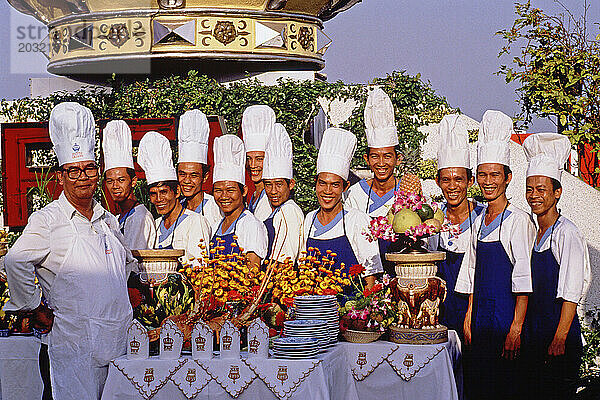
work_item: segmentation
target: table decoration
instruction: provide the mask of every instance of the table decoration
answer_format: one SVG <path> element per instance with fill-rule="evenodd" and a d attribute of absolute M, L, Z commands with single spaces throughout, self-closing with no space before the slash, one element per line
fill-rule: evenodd
<path fill-rule="evenodd" d="M 161 328 L 160 337 L 160 359 L 176 359 L 180 358 L 182 349 L 183 347 L 184 335 L 175 323 L 171 320 L 166 320 Z"/>
<path fill-rule="evenodd" d="M 147 329 L 138 321 L 133 319 L 127 331 L 127 359 L 145 359 L 149 358 L 149 339 Z"/>
<path fill-rule="evenodd" d="M 437 269 L 436 262 L 444 260 L 445 252 L 431 252 L 426 249 L 424 239 L 431 235 L 446 231 L 456 236 L 460 231 L 460 227 L 451 224 L 442 211 L 435 202 L 428 202 L 426 198 L 419 194 L 401 191 L 396 191 L 395 200 L 386 217 L 373 219 L 369 228 L 365 233 L 369 240 L 386 240 L 396 243 L 390 247 L 395 251 L 385 254 L 385 259 L 394 263 L 396 276 L 389 284 L 397 318 L 396 322 L 390 325 L 390 340 L 398 343 L 419 344 L 441 343 L 447 340 L 447 328 L 438 323 L 439 305 L 444 301 L 446 294 L 446 283 L 436 276 Z"/>
<path fill-rule="evenodd" d="M 237 327 L 232 323 L 234 322 L 228 320 L 223 323 L 220 329 L 219 335 L 220 355 L 220 359 L 240 359 L 240 333 Z"/>
<path fill-rule="evenodd" d="M 196 360 L 201 359 L 211 359 L 213 356 L 213 330 L 205 323 L 201 319 L 194 324 L 191 337 L 192 355 L 192 359 Z"/>
<path fill-rule="evenodd" d="M 259 318 L 257 318 L 251 322 L 247 329 L 248 358 L 268 358 L 269 344 L 269 329 L 264 321 Z"/>

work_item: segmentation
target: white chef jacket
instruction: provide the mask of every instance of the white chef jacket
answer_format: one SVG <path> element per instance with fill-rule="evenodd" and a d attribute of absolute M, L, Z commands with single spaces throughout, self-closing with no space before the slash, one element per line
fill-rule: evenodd
<path fill-rule="evenodd" d="M 275 237 L 271 252 L 271 258 L 276 257 L 277 261 L 283 262 L 288 258 L 295 262 L 298 258 L 303 240 L 303 231 L 304 215 L 301 209 L 292 199 L 288 199 L 285 203 L 281 205 L 277 211 L 273 211 L 271 215 L 274 213 L 273 220 L 273 225 L 275 232 Z"/>
<path fill-rule="evenodd" d="M 348 189 L 344 204 L 348 208 L 354 208 L 362 211 L 366 213 L 372 218 L 383 216 L 387 216 L 388 212 L 395 200 L 395 191 L 398 190 L 399 181 L 396 185 L 395 188 L 387 192 L 384 196 L 380 197 L 373 191 L 366 179 L 363 179 L 353 185 Z"/>
<path fill-rule="evenodd" d="M 570 302 L 578 303 L 583 296 L 591 281 L 591 267 L 587 243 L 577 228 L 571 221 L 561 215 L 555 224 L 553 232 L 551 227 L 546 230 L 539 243 L 534 245 L 534 250 L 538 252 L 546 251 L 551 246 L 552 253 L 559 266 L 558 286 L 556 296 Z"/>
<path fill-rule="evenodd" d="M 259 258 L 263 259 L 267 256 L 268 242 L 268 237 L 266 228 L 263 223 L 255 217 L 256 216 L 246 209 L 241 213 L 236 222 L 231 225 L 224 233 L 222 230 L 223 219 L 219 224 L 215 235 L 223 236 L 234 232 L 237 237 L 238 246 L 242 248 L 244 253 L 254 252 Z"/>
<path fill-rule="evenodd" d="M 157 218 L 155 222 L 157 233 L 156 243 L 154 248 L 158 249 L 170 246 L 174 249 L 180 249 L 185 251 L 184 257 L 184 261 L 189 262 L 192 258 L 201 259 L 203 251 L 199 246 L 203 242 L 208 250 L 211 234 L 211 229 L 207 220 L 205 217 L 190 210 L 184 209 L 176 222 L 167 229 L 164 225 L 163 217 Z"/>
<path fill-rule="evenodd" d="M 216 230 L 217 226 L 223 217 L 223 214 L 215 201 L 213 196 L 207 193 L 204 193 L 202 202 L 194 211 L 199 214 L 203 215 L 207 220 L 210 226 L 212 231 Z M 185 200 L 183 200 L 181 204 L 185 204 Z"/>
<path fill-rule="evenodd" d="M 127 273 L 138 269 L 138 263 L 132 256 L 119 229 L 119 225 L 116 217 L 106 210 L 97 202 L 93 200 L 93 215 L 90 221 L 70 204 L 62 192 L 58 199 L 30 215 L 27 225 L 22 234 L 17 240 L 4 258 L 4 262 L 10 293 L 10 298 L 4 308 L 5 311 L 29 311 L 38 307 L 41 299 L 40 286 L 43 293 L 49 292 L 74 239 L 74 235 L 69 220 L 73 222 L 78 232 L 89 234 L 104 234 L 102 224 L 104 222 L 125 248 L 127 264 Z M 36 275 L 39 281 L 39 286 L 34 283 Z"/>
<path fill-rule="evenodd" d="M 500 224 L 502 213 L 495 218 L 488 226 L 483 226 L 485 210 L 478 216 L 474 224 L 470 242 L 462 262 L 455 288 L 456 292 L 471 294 L 473 291 L 478 236 L 480 241 L 487 242 L 500 241 L 513 266 L 512 277 L 512 292 L 518 293 L 532 292 L 531 265 L 531 254 L 536 234 L 536 229 L 530 215 L 510 203 L 504 213 L 504 221 Z M 493 263 L 494 259 L 485 261 Z"/>
<path fill-rule="evenodd" d="M 344 209 L 345 215 L 343 218 L 341 212 L 328 224 L 323 226 L 315 216 L 319 209 L 309 212 L 304 220 L 303 234 L 304 238 L 302 249 L 306 249 L 306 244 L 309 237 L 321 240 L 333 239 L 344 235 L 344 218 L 345 224 L 346 233 L 355 256 L 357 260 L 365 269 L 363 276 L 369 276 L 378 273 L 383 272 L 383 268 L 380 257 L 378 244 L 377 241 L 369 242 L 364 234 L 368 228 L 371 220 L 369 216 L 362 211 L 352 208 Z"/>
<path fill-rule="evenodd" d="M 153 216 L 143 204 L 138 204 L 128 213 L 121 218 L 119 218 L 119 227 L 124 236 L 126 246 L 132 250 L 143 250 L 152 248 L 156 238 L 156 230 Z"/>
<path fill-rule="evenodd" d="M 447 231 L 441 232 L 428 238 L 428 250 L 437 251 L 441 248 L 443 250 L 450 251 L 454 253 L 465 253 L 470 243 L 472 232 L 472 227 L 475 226 L 475 222 L 477 218 L 484 210 L 485 205 L 478 203 L 476 203 L 475 207 L 471 210 L 470 219 L 468 218 L 460 224 L 460 234 L 456 237 L 451 235 L 451 233 Z M 446 216 L 447 203 L 444 203 L 441 208 Z"/>
<path fill-rule="evenodd" d="M 272 211 L 268 198 L 264 189 L 263 190 L 258 199 L 253 213 L 259 221 L 264 222 L 270 215 Z"/>

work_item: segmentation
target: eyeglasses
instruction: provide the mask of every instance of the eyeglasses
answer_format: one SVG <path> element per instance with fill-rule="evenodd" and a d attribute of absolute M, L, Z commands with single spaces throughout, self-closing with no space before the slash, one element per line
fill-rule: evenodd
<path fill-rule="evenodd" d="M 66 173 L 69 179 L 74 180 L 78 180 L 83 172 L 87 178 L 93 178 L 97 177 L 99 173 L 97 165 L 93 164 L 89 165 L 82 169 L 77 167 L 62 168 L 62 171 Z"/>

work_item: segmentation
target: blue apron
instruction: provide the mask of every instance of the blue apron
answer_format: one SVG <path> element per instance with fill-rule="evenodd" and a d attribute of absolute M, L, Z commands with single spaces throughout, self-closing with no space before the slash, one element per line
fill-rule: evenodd
<path fill-rule="evenodd" d="M 471 328 L 472 342 L 466 389 L 470 399 L 513 399 L 520 390 L 518 371 L 516 362 L 503 359 L 502 354 L 506 338 L 513 320 L 516 301 L 512 291 L 512 274 L 513 266 L 500 241 L 486 242 L 480 240 L 481 227 L 484 223 L 485 217 L 482 221 L 478 235 L 474 283 Z M 500 235 L 501 226 L 504 216 L 504 211 L 500 221 Z"/>
<path fill-rule="evenodd" d="M 531 261 L 532 271 L 533 293 L 529 297 L 526 320 L 527 332 L 527 356 L 530 369 L 533 373 L 531 394 L 538 393 L 539 398 L 567 398 L 575 393 L 577 379 L 583 351 L 581 336 L 581 328 L 577 315 L 575 315 L 567 336 L 564 356 L 549 359 L 547 352 L 556 332 L 560 319 L 563 303 L 561 299 L 556 298 L 560 266 L 552 252 L 552 236 L 555 224 L 553 225 L 550 237 L 550 245 L 548 250 L 539 252 L 534 248 Z M 566 393 L 561 391 L 568 390 L 569 383 L 573 387 Z"/>
<path fill-rule="evenodd" d="M 267 254 L 266 259 L 270 259 L 272 252 L 272 248 L 274 244 L 276 232 L 274 226 L 274 218 L 277 213 L 280 210 L 281 206 L 278 206 L 272 213 L 264 222 L 264 224 L 267 230 L 268 236 L 268 250 Z"/>
<path fill-rule="evenodd" d="M 446 252 L 446 259 L 438 263 L 437 276 L 446 281 L 447 291 L 446 298 L 440 306 L 439 322 L 444 325 L 449 329 L 454 330 L 458 333 L 460 339 L 463 340 L 464 320 L 468 305 L 468 297 L 463 294 L 455 292 L 454 288 L 456 284 L 458 274 L 464 257 L 464 253 L 458 253 L 447 250 L 438 245 L 438 251 L 442 251 Z"/>
<path fill-rule="evenodd" d="M 345 213 L 342 208 L 342 217 L 344 234 L 345 235 L 330 239 L 316 239 L 310 237 L 310 233 L 314 224 L 318 211 L 314 215 L 308 232 L 307 249 L 311 247 L 319 249 L 322 255 L 325 255 L 327 250 L 330 250 L 338 255 L 332 268 L 333 270 L 337 269 L 341 269 L 342 272 L 348 273 L 350 269 L 353 265 L 359 264 L 346 233 L 345 220 Z M 342 263 L 344 264 L 344 269 L 340 268 Z"/>
<path fill-rule="evenodd" d="M 175 230 L 178 224 L 183 221 L 188 216 L 184 214 L 185 208 L 183 206 L 174 224 L 168 229 L 164 232 L 162 232 L 162 228 L 164 228 L 164 217 L 161 221 L 158 234 L 156 235 L 155 244 L 154 248 L 163 249 L 173 249 L 173 245 Z M 160 245 L 166 237 L 161 240 L 162 235 L 171 235 L 171 239 L 170 244 L 166 246 Z"/>
<path fill-rule="evenodd" d="M 124 229 L 127 218 L 131 216 L 135 211 L 135 207 L 140 203 L 136 203 L 127 213 L 119 217 L 118 222 L 119 222 L 120 230 L 122 234 L 125 234 Z"/>
<path fill-rule="evenodd" d="M 219 234 L 219 230 L 220 231 L 225 218 L 222 219 L 216 231 L 211 240 L 211 246 L 216 245 L 216 239 L 218 238 L 225 242 L 220 243 L 220 245 L 225 247 L 221 254 L 226 255 L 235 254 L 239 254 L 239 245 L 234 237 L 237 226 L 237 223 L 244 213 L 244 210 L 234 222 L 230 228 L 232 232 L 224 234 L 223 233 Z M 210 259 L 214 259 L 214 253 L 210 253 Z M 234 246 L 231 245 L 234 244 Z"/>
<path fill-rule="evenodd" d="M 248 206 L 249 211 L 254 214 L 259 203 L 262 198 L 265 194 L 265 190 L 262 190 L 260 194 L 256 200 L 254 202 L 252 198 L 251 199 L 250 203 Z"/>

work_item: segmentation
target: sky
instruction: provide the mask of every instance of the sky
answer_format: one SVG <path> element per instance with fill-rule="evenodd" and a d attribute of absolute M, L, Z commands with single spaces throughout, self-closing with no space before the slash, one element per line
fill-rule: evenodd
<path fill-rule="evenodd" d="M 325 31 L 334 41 L 326 55 L 326 66 L 324 70 L 330 81 L 342 80 L 346 82 L 363 83 L 396 70 L 405 70 L 411 74 L 421 73 L 422 79 L 429 82 L 438 94 L 447 98 L 449 103 L 479 121 L 486 109 L 498 109 L 512 116 L 517 112 L 515 85 L 507 85 L 502 77 L 494 74 L 501 64 L 510 63 L 509 57 L 498 58 L 498 53 L 504 42 L 494 32 L 511 26 L 515 16 L 513 0 L 483 0 L 364 0 L 356 6 L 325 23 Z M 12 99 L 27 96 L 29 92 L 29 76 L 45 76 L 31 72 L 44 70 L 45 59 L 39 54 L 23 56 L 16 47 L 18 43 L 16 25 L 24 26 L 28 22 L 27 17 L 15 18 L 6 0 L 0 0 L 0 65 L 0 98 Z M 555 0 L 532 0 L 533 5 L 551 13 L 559 12 L 561 8 Z M 588 22 L 600 22 L 600 1 L 594 0 L 588 10 Z M 562 0 L 564 4 L 576 15 L 583 12 L 584 0 Z M 531 128 L 530 132 L 554 130 L 554 126 L 548 121 L 537 120 Z M 595 33 L 599 32 L 597 26 L 593 26 Z"/>

